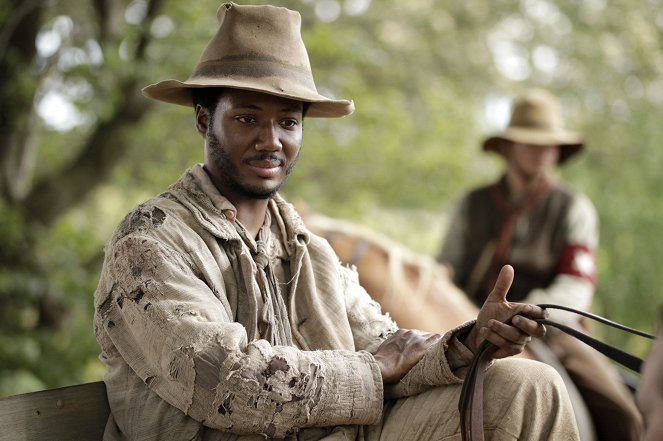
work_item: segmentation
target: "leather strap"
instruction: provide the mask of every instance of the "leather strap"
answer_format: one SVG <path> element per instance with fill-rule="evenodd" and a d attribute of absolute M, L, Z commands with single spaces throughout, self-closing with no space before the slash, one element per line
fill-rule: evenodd
<path fill-rule="evenodd" d="M 483 422 L 483 382 L 486 368 L 497 348 L 496 346 L 484 341 L 471 363 L 463 383 L 461 393 L 459 404 L 461 433 L 463 441 L 484 441 Z"/>
<path fill-rule="evenodd" d="M 485 371 L 497 347 L 485 340 L 476 353 L 468 369 L 462 388 L 459 403 L 461 434 L 463 441 L 484 441 L 483 422 L 483 384 Z M 534 319 L 539 323 L 557 328 L 564 332 L 577 338 L 613 360 L 634 371 L 640 372 L 643 360 L 635 356 L 567 326 L 561 324 L 548 319 Z M 538 306 L 544 309 L 559 309 L 578 314 L 620 330 L 654 340 L 655 336 L 636 329 L 625 326 L 594 314 L 559 305 L 547 304 L 539 304 Z M 506 322 L 510 324 L 511 320 Z"/>

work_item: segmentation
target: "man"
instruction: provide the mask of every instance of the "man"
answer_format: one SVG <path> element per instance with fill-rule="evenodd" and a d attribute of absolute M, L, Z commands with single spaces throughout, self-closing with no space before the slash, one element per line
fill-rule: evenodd
<path fill-rule="evenodd" d="M 481 305 L 489 294 L 502 266 L 510 263 L 518 276 L 509 291 L 508 300 L 535 304 L 550 303 L 586 310 L 590 308 L 595 286 L 595 252 L 598 242 L 598 224 L 595 208 L 586 196 L 571 189 L 554 177 L 555 168 L 580 151 L 584 145 L 581 135 L 564 129 L 559 103 L 548 91 L 533 89 L 516 98 L 508 128 L 483 142 L 483 150 L 497 153 L 505 158 L 506 170 L 497 182 L 470 191 L 462 198 L 450 222 L 438 260 L 450 268 L 455 282 L 477 305 Z M 622 440 L 640 440 L 640 418 L 630 393 L 605 359 L 591 348 L 561 332 L 554 329 L 548 332 L 545 340 L 567 370 L 587 403 L 599 439 Z M 577 328 L 582 327 L 575 315 L 551 312 L 556 320 Z"/>
<path fill-rule="evenodd" d="M 646 359 L 641 372 L 641 380 L 638 386 L 636 395 L 637 399 L 637 404 L 643 415 L 645 424 L 645 429 L 642 441 L 659 441 L 663 439 L 663 308 L 659 308 L 657 338 L 653 345 L 649 354 Z"/>
<path fill-rule="evenodd" d="M 532 336 L 541 337 L 546 330 L 532 319 L 545 315 L 539 307 L 504 301 L 513 277 L 512 267 L 505 267 L 476 321 L 442 335 L 399 329 L 358 284 L 356 273 L 341 265 L 326 241 L 308 232 L 295 210 L 277 194 L 300 153 L 303 117 L 342 117 L 354 111 L 352 101 L 329 99 L 317 93 L 300 33 L 299 13 L 269 6 L 242 6 L 230 3 L 218 9 L 219 27 L 187 82 L 169 80 L 144 88 L 144 94 L 153 99 L 195 107 L 195 127 L 204 139 L 204 164 L 191 168 L 164 193 L 138 206 L 124 218 L 106 247 L 104 265 L 95 297 L 95 331 L 107 369 L 105 380 L 111 411 L 104 439 L 247 440 L 268 438 L 345 440 L 459 439 L 458 399 L 463 372 L 478 345 L 485 339 L 498 345 L 497 359 L 519 353 Z M 487 436 L 493 440 L 540 439 L 577 440 L 577 432 L 567 394 L 555 372 L 540 363 L 523 360 L 497 360 L 487 372 L 485 414 Z M 519 312 L 512 325 L 501 323 Z"/>

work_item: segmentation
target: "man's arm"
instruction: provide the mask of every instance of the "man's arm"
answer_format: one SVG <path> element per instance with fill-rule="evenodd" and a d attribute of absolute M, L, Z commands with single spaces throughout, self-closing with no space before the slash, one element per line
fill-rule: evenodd
<path fill-rule="evenodd" d="M 513 267 L 506 265 L 501 271 L 495 286 L 479 312 L 476 322 L 467 324 L 442 336 L 435 334 L 407 331 L 400 331 L 386 340 L 374 355 L 376 359 L 385 382 L 396 383 L 386 391 L 389 397 L 407 396 L 418 393 L 430 387 L 463 381 L 455 375 L 456 368 L 463 367 L 447 360 L 463 360 L 468 362 L 485 339 L 498 347 L 494 358 L 503 358 L 521 353 L 532 337 L 543 337 L 546 328 L 532 319 L 547 317 L 547 312 L 534 305 L 507 302 L 506 297 L 514 276 Z M 511 324 L 505 324 L 509 319 L 513 319 Z"/>
<path fill-rule="evenodd" d="M 187 256 L 169 248 L 149 237 L 127 236 L 108 250 L 96 305 L 101 341 L 110 342 L 103 350 L 113 356 L 120 356 L 145 383 L 164 400 L 209 427 L 237 433 L 262 433 L 272 437 L 282 437 L 290 430 L 307 426 L 329 426 L 347 424 L 370 424 L 378 421 L 382 411 L 382 383 L 378 365 L 368 352 L 340 350 L 320 351 L 302 351 L 292 347 L 270 345 L 264 340 L 248 341 L 244 326 L 233 321 L 221 299 L 225 298 L 224 286 L 211 286 L 198 274 Z"/>
<path fill-rule="evenodd" d="M 523 301 L 527 303 L 537 304 L 546 303 L 556 304 L 582 310 L 590 310 L 596 283 L 596 270 L 595 255 L 598 244 L 599 233 L 598 218 L 594 206 L 586 196 L 578 194 L 573 202 L 565 221 L 566 238 L 557 265 L 557 273 L 551 284 L 544 288 L 532 290 Z M 551 317 L 556 321 L 572 326 L 577 326 L 578 320 L 577 316 L 561 311 L 551 311 Z"/>

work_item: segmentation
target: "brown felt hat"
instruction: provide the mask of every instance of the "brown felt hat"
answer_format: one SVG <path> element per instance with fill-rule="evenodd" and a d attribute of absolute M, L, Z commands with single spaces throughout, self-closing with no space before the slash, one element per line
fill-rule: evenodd
<path fill-rule="evenodd" d="M 238 5 L 231 2 L 220 6 L 217 12 L 219 29 L 204 50 L 195 69 L 186 81 L 170 79 L 145 87 L 142 92 L 146 97 L 161 101 L 192 107 L 191 88 L 224 87 L 250 90 L 309 103 L 306 117 L 339 117 L 351 114 L 354 110 L 354 103 L 350 100 L 334 100 L 319 94 L 315 85 L 307 52 L 300 33 L 301 17 L 298 12 L 275 6 Z"/>
<path fill-rule="evenodd" d="M 580 134 L 566 130 L 563 123 L 560 106 L 556 97 L 543 89 L 531 89 L 515 100 L 510 121 L 507 128 L 501 132 L 486 139 L 483 144 L 483 150 L 488 151 L 494 151 L 500 154 L 504 154 L 503 149 L 505 142 L 512 142 L 535 145 L 555 145 L 560 147 L 559 163 L 561 164 L 584 147 L 584 139 Z"/>

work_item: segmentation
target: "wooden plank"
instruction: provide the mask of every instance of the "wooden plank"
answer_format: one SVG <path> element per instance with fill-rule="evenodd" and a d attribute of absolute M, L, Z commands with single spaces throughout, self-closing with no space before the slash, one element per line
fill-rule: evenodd
<path fill-rule="evenodd" d="M 36 440 L 63 441 L 98 441 L 102 439 L 105 426 L 110 412 L 106 394 L 105 384 L 100 381 L 96 382 L 59 388 L 0 398 L 0 441 L 31 441 Z"/>

